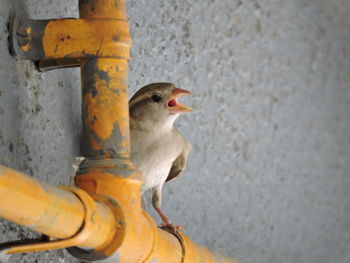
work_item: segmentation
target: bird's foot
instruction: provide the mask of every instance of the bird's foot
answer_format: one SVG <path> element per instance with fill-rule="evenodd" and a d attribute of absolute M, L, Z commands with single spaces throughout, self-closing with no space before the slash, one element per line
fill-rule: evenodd
<path fill-rule="evenodd" d="M 163 222 L 160 227 L 162 229 L 172 233 L 176 233 L 176 232 L 181 230 L 184 229 L 184 226 L 180 225 L 174 225 L 170 223 L 171 222 L 165 223 Z"/>
<path fill-rule="evenodd" d="M 161 218 L 163 222 L 160 227 L 163 229 L 173 233 L 175 233 L 180 230 L 181 230 L 185 227 L 183 226 L 176 226 L 172 224 L 171 223 L 169 219 L 161 210 L 162 209 L 157 208 L 155 209 Z"/>

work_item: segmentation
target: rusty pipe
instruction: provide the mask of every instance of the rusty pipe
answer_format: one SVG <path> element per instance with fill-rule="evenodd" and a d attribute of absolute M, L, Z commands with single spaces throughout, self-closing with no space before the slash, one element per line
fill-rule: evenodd
<path fill-rule="evenodd" d="M 43 183 L 9 168 L 0 165 L 0 217 L 4 218 L 31 229 L 59 239 L 65 239 L 71 237 L 78 232 L 84 222 L 84 207 L 80 199 L 71 192 L 58 187 Z M 96 212 L 93 216 L 93 222 L 92 231 L 94 234 L 85 240 L 81 245 L 88 247 L 97 247 L 103 245 L 111 240 L 115 232 L 116 226 L 115 216 L 105 204 L 96 202 Z"/>
<path fill-rule="evenodd" d="M 120 207 L 112 207 L 116 204 L 105 196 L 96 196 L 96 212 L 92 215 L 94 224 L 88 237 L 83 243 L 75 244 L 85 248 L 86 250 L 73 249 L 80 257 L 85 258 L 102 259 L 101 255 L 97 257 L 95 248 L 108 246 L 111 242 L 117 242 L 118 251 L 107 251 L 112 258 L 117 256 L 119 261 L 111 261 L 127 263 L 141 262 L 208 263 L 220 262 L 225 263 L 238 263 L 234 260 L 225 258 L 193 243 L 189 238 L 182 233 L 178 233 L 176 236 L 158 228 L 153 221 L 144 211 L 137 220 L 147 222 L 143 227 L 147 229 L 148 236 L 142 236 L 140 232 L 133 236 L 125 239 L 125 232 L 133 233 L 128 228 L 130 223 L 123 219 L 123 214 Z M 75 195 L 67 190 L 44 183 L 40 183 L 36 180 L 4 166 L 0 166 L 0 212 L 1 217 L 31 229 L 59 239 L 68 239 L 79 231 L 84 222 L 84 210 L 82 201 Z M 30 252 L 38 251 L 37 247 L 33 250 L 29 245 L 11 247 L 5 252 L 9 253 Z M 133 206 L 137 212 L 139 204 Z M 115 218 L 117 213 L 121 216 Z M 120 212 L 114 213 L 113 209 Z M 43 248 L 47 248 L 43 242 Z M 118 235 L 114 235 L 117 230 Z"/>

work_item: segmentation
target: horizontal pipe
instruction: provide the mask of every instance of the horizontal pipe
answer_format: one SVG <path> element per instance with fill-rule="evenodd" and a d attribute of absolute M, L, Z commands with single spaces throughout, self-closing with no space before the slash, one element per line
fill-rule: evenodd
<path fill-rule="evenodd" d="M 79 198 L 71 192 L 58 187 L 43 183 L 9 168 L 0 165 L 0 217 L 9 220 L 38 232 L 40 232 L 54 238 L 63 239 L 69 238 L 75 235 L 83 225 L 85 213 L 83 204 Z M 109 208 L 104 203 L 96 203 L 96 212 L 93 217 L 93 234 L 80 245 L 87 247 L 98 247 L 110 241 L 115 231 L 115 217 Z"/>
<path fill-rule="evenodd" d="M 205 248 L 197 245 L 182 233 L 174 235 L 156 227 L 154 221 L 144 212 L 139 208 L 140 204 L 134 197 L 138 196 L 139 181 L 122 178 L 108 178 L 104 180 L 102 175 L 101 181 L 107 183 L 90 184 L 89 192 L 100 192 L 93 187 L 104 187 L 107 192 L 112 189 L 112 185 L 124 185 L 123 192 L 119 187 L 120 207 L 114 202 L 108 206 L 107 197 L 96 195 L 96 199 L 101 200 L 96 202 L 96 210 L 91 221 L 93 225 L 90 236 L 82 243 L 76 245 L 94 252 L 101 250 L 104 258 L 108 256 L 117 256 L 119 261 L 106 261 L 108 262 L 129 263 L 144 262 L 150 263 L 154 262 L 165 263 L 169 262 L 176 263 L 239 263 L 233 259 L 229 259 L 211 252 Z M 14 222 L 57 239 L 67 239 L 75 235 L 84 223 L 84 207 L 82 201 L 74 194 L 64 189 L 40 182 L 11 169 L 0 165 L 0 217 Z M 104 249 L 112 242 L 117 244 L 116 251 Z M 129 192 L 132 199 L 125 198 L 125 192 Z M 10 248 L 6 253 L 13 253 Z M 112 184 L 107 182 L 111 180 Z"/>
<path fill-rule="evenodd" d="M 88 56 L 129 58 L 130 38 L 127 21 L 123 21 L 111 19 L 96 19 L 92 20 L 80 19 L 60 19 L 58 20 L 50 20 L 46 26 L 42 37 L 43 47 L 45 55 L 45 59 L 50 59 L 66 57 L 73 58 L 87 58 Z"/>

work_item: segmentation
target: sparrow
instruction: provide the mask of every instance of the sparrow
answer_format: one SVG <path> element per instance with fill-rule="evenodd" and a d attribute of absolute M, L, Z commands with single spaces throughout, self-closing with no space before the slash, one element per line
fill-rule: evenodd
<path fill-rule="evenodd" d="M 161 218 L 163 222 L 162 226 L 174 231 L 180 228 L 172 225 L 169 219 L 161 209 L 161 205 L 162 189 L 165 182 L 168 182 L 180 176 L 186 167 L 186 162 L 191 146 L 180 133 L 174 125 L 175 120 L 183 113 L 193 111 L 190 107 L 181 104 L 176 100 L 183 95 L 190 95 L 191 92 L 177 87 L 171 83 L 163 82 L 165 83 L 152 83 L 142 88 L 136 92 L 129 102 L 131 152 L 130 156 L 131 160 L 139 171 L 143 174 L 143 183 L 141 187 L 142 194 L 148 190 L 152 190 L 152 205 Z"/>

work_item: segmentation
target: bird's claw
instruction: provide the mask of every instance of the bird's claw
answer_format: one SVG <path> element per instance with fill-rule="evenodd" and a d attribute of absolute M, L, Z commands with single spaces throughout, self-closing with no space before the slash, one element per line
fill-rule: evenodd
<path fill-rule="evenodd" d="M 180 225 L 174 225 L 169 222 L 165 223 L 165 222 L 161 224 L 160 228 L 169 232 L 174 233 L 178 232 L 179 231 L 184 229 L 184 226 Z"/>
<path fill-rule="evenodd" d="M 157 213 L 158 213 L 161 218 L 163 222 L 160 227 L 162 229 L 172 233 L 176 234 L 177 231 L 184 229 L 184 226 L 175 226 L 172 224 L 171 223 L 168 217 L 163 213 L 159 207 L 156 207 L 155 209 Z"/>

